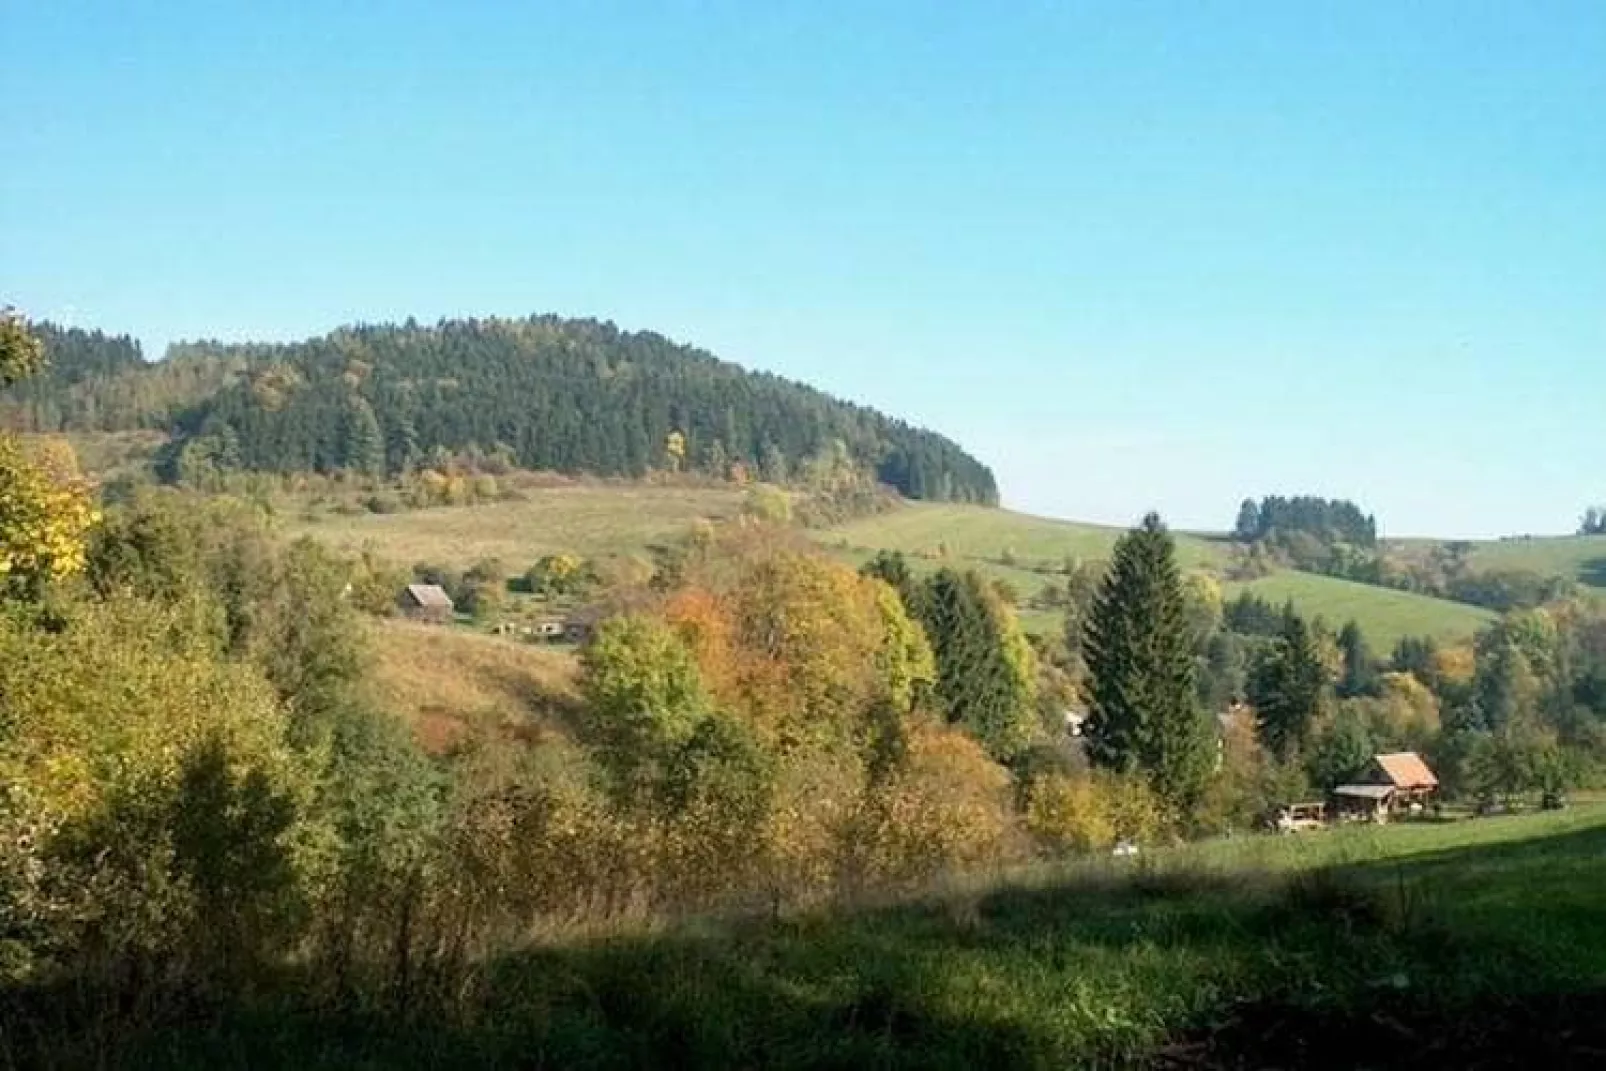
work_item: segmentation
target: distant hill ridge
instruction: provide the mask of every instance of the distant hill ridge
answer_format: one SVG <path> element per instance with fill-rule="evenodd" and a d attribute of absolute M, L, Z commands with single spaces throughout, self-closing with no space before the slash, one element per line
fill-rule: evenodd
<path fill-rule="evenodd" d="M 651 332 L 626 332 L 610 323 L 545 315 L 521 319 L 472 319 L 339 328 L 320 338 L 286 344 L 195 342 L 173 345 L 166 360 L 147 364 L 131 338 L 35 324 L 52 358 L 51 370 L 34 382 L 0 395 L 0 424 L 32 431 L 114 431 L 158 427 L 176 436 L 171 460 L 184 456 L 222 467 L 270 471 L 399 470 L 441 451 L 500 451 L 520 467 L 634 477 L 668 466 L 724 474 L 736 467 L 781 482 L 842 444 L 851 459 L 908 498 L 994 505 L 999 497 L 992 470 L 942 435 L 769 373 L 754 372 Z"/>

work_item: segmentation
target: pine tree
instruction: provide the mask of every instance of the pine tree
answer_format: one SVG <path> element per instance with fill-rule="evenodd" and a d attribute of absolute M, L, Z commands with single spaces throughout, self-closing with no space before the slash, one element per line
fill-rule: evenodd
<path fill-rule="evenodd" d="M 1012 612 L 974 572 L 963 574 L 947 568 L 933 575 L 915 599 L 913 610 L 925 628 L 937 663 L 936 696 L 948 720 L 961 726 L 998 761 L 1008 761 L 1022 752 L 1031 742 L 1035 718 L 1035 674 L 1031 651 Z"/>
<path fill-rule="evenodd" d="M 385 441 L 373 409 L 361 395 L 353 395 L 348 403 L 344 431 L 342 456 L 344 467 L 368 474 L 381 474 L 385 466 Z"/>
<path fill-rule="evenodd" d="M 917 585 L 909 569 L 906 558 L 900 551 L 882 549 L 859 569 L 862 575 L 882 580 L 896 591 L 907 608 L 912 614 L 914 605 L 917 601 Z"/>
<path fill-rule="evenodd" d="M 399 474 L 409 471 L 417 462 L 419 455 L 418 434 L 410 413 L 404 409 L 398 409 L 390 422 L 386 439 L 386 463 L 388 471 Z"/>
<path fill-rule="evenodd" d="M 1198 707 L 1195 692 L 1195 665 L 1173 539 L 1155 513 L 1116 543 L 1113 560 L 1094 603 L 1082 642 L 1089 675 L 1087 694 L 1091 710 L 1085 729 L 1089 757 L 1096 765 L 1124 772 L 1142 771 L 1157 792 L 1175 807 L 1186 807 L 1201 793 L 1215 757 L 1211 728 Z"/>
<path fill-rule="evenodd" d="M 1241 505 L 1235 526 L 1234 534 L 1239 541 L 1247 543 L 1255 541 L 1261 534 L 1261 514 L 1259 504 L 1254 499 L 1245 499 Z"/>
<path fill-rule="evenodd" d="M 1285 761 L 1301 749 L 1324 703 L 1327 679 L 1313 632 L 1307 623 L 1289 606 L 1285 608 L 1282 629 L 1276 641 L 1254 669 L 1249 682 L 1249 698 L 1256 711 L 1259 735 L 1263 745 Z"/>
<path fill-rule="evenodd" d="M 1337 693 L 1342 698 L 1350 698 L 1375 695 L 1381 682 L 1377 662 L 1357 623 L 1351 619 L 1339 633 L 1337 642 L 1343 657 L 1343 670 Z"/>

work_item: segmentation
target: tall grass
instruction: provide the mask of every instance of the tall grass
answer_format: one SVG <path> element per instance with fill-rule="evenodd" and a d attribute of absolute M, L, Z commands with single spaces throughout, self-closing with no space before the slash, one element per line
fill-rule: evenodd
<path fill-rule="evenodd" d="M 1606 929 L 1597 894 L 1606 873 L 1606 807 L 1592 805 L 1564 814 L 1219 841 L 1160 851 L 1135 860 L 1088 859 L 940 883 L 898 904 L 843 906 L 775 919 L 696 919 L 547 938 L 483 961 L 457 992 L 404 1016 L 308 1005 L 290 988 L 152 1028 L 109 1052 L 70 1034 L 7 1033 L 0 1066 L 46 1066 L 563 1067 L 999 1067 L 1196 1065 L 1458 1066 L 1480 1051 L 1502 1059 L 1509 1044 L 1549 1067 L 1567 1063 L 1600 1031 L 1586 1010 L 1606 975 Z"/>

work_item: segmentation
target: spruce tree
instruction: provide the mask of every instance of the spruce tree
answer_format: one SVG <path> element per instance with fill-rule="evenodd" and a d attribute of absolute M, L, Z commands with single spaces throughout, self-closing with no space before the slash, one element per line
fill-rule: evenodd
<path fill-rule="evenodd" d="M 1343 671 L 1338 690 L 1340 697 L 1347 698 L 1376 695 L 1380 684 L 1380 677 L 1377 662 L 1357 623 L 1351 619 L 1338 635 L 1338 644 L 1343 657 Z"/>
<path fill-rule="evenodd" d="M 344 431 L 343 458 L 345 468 L 370 474 L 381 474 L 385 467 L 385 441 L 371 405 L 359 395 L 353 395 L 348 404 Z"/>
<path fill-rule="evenodd" d="M 1085 729 L 1090 760 L 1100 766 L 1125 772 L 1142 772 L 1160 795 L 1176 807 L 1186 807 L 1198 797 L 1212 768 L 1215 747 L 1210 726 L 1196 703 L 1194 660 L 1174 542 L 1158 516 L 1151 513 L 1140 526 L 1121 538 L 1090 614 L 1082 641 L 1089 676 L 1086 695 L 1091 707 Z"/>
<path fill-rule="evenodd" d="M 882 549 L 859 569 L 860 574 L 884 581 L 896 591 L 908 612 L 915 614 L 919 595 L 918 586 L 909 569 L 906 558 L 900 551 Z"/>
<path fill-rule="evenodd" d="M 1241 542 L 1250 543 L 1258 539 L 1261 533 L 1261 516 L 1259 504 L 1254 499 L 1245 499 L 1241 505 L 1235 525 L 1234 535 Z"/>
<path fill-rule="evenodd" d="M 939 672 L 934 692 L 948 720 L 962 727 L 998 761 L 1010 761 L 1029 745 L 1035 728 L 1035 672 L 1032 653 L 1013 614 L 978 575 L 943 569 L 931 577 L 909 607 L 925 627 Z"/>
<path fill-rule="evenodd" d="M 1249 697 L 1256 712 L 1260 740 L 1272 753 L 1285 760 L 1296 754 L 1305 742 L 1326 698 L 1327 676 L 1311 627 L 1289 605 L 1285 608 L 1282 628 L 1277 639 L 1256 667 L 1250 678 Z"/>

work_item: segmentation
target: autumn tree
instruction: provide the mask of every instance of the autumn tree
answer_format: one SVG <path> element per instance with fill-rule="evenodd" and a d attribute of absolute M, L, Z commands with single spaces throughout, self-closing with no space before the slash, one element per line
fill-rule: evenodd
<path fill-rule="evenodd" d="M 62 440 L 40 456 L 30 457 L 15 437 L 0 434 L 0 587 L 15 594 L 36 595 L 45 582 L 83 569 L 87 534 L 97 518 L 85 482 L 79 476 L 71 449 Z M 22 318 L 9 308 L 0 311 L 0 387 L 9 386 L 37 372 L 45 364 L 41 345 L 29 332 Z"/>
<path fill-rule="evenodd" d="M 1089 675 L 1087 687 L 1090 715 L 1085 729 L 1090 759 L 1099 766 L 1122 772 L 1142 771 L 1157 792 L 1173 806 L 1185 806 L 1199 795 L 1212 767 L 1214 747 L 1211 729 L 1196 704 L 1194 675 L 1195 665 L 1173 539 L 1156 513 L 1148 515 L 1140 526 L 1122 537 L 1115 548 L 1114 559 L 1089 616 L 1083 644 Z"/>
<path fill-rule="evenodd" d="M 25 319 L 11 306 L 0 307 L 0 389 L 7 388 L 39 372 L 45 366 L 45 356 L 42 344 L 29 330 Z"/>

